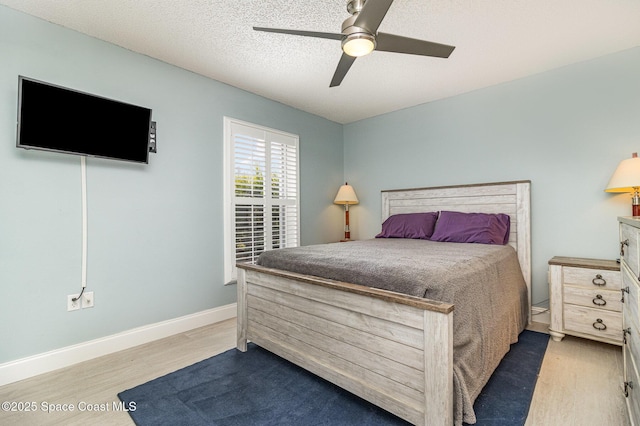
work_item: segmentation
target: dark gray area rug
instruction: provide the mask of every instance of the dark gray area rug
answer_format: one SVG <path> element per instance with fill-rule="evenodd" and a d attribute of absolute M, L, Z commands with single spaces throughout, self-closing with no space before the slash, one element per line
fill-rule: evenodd
<path fill-rule="evenodd" d="M 135 402 L 135 411 L 128 412 L 137 425 L 217 425 L 232 426 L 277 425 L 408 425 L 405 421 L 251 343 L 246 354 L 233 349 L 185 368 L 120 393 L 119 398 L 128 406 Z M 548 342 L 548 335 L 524 330 L 496 370 L 474 405 L 479 425 L 523 425 L 526 419 L 537 377 Z"/>

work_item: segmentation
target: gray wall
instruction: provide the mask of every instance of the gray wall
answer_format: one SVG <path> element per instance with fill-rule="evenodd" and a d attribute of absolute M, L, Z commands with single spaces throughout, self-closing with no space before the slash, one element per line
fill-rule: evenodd
<path fill-rule="evenodd" d="M 541 303 L 548 299 L 547 261 L 556 255 L 615 259 L 618 255 L 617 216 L 631 215 L 630 197 L 626 194 L 612 195 L 603 191 L 618 163 L 640 148 L 640 47 L 523 79 L 346 125 L 344 132 L 346 178 L 355 187 L 361 203 L 351 209 L 352 234 L 357 238 L 371 237 L 380 230 L 380 190 L 388 189 L 518 180 L 532 180 L 532 229 L 533 303 Z"/>
<path fill-rule="evenodd" d="M 331 203 L 343 178 L 343 126 L 306 113 L 0 6 L 0 363 L 39 353 L 235 302 L 235 286 L 223 286 L 223 190 L 222 159 L 224 115 L 300 135 L 302 244 L 336 241 L 341 236 L 342 210 Z M 66 296 L 81 290 L 81 222 L 80 157 L 69 155 L 24 150 L 15 148 L 18 74 L 151 108 L 158 125 L 158 154 L 151 154 L 150 165 L 143 166 L 109 160 L 87 159 L 89 238 L 88 265 L 88 289 L 95 292 L 95 308 L 67 313 Z"/>

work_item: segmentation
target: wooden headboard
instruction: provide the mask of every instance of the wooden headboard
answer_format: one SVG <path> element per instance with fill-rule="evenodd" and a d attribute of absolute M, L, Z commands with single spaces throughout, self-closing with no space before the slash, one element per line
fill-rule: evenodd
<path fill-rule="evenodd" d="M 524 278 L 528 288 L 529 308 L 531 308 L 531 246 L 530 213 L 530 181 L 514 181 L 491 183 L 409 189 L 389 190 L 382 191 L 382 222 L 394 214 L 450 210 L 448 211 L 509 214 L 511 223 L 509 242 L 516 250 Z"/>

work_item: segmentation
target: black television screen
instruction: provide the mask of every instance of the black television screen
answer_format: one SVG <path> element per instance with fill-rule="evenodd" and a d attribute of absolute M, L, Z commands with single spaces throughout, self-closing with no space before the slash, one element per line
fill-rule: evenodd
<path fill-rule="evenodd" d="M 35 149 L 122 160 L 148 164 L 152 109 L 150 109 L 100 97 L 20 76 L 18 92 L 18 114 L 17 147 L 28 149 Z"/>

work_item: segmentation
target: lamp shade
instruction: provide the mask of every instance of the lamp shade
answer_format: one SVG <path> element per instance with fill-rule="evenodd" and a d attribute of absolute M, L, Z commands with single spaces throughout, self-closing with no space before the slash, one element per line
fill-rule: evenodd
<path fill-rule="evenodd" d="M 334 204 L 349 205 L 358 204 L 359 201 L 354 190 L 352 186 L 346 183 L 341 186 L 334 200 Z"/>
<path fill-rule="evenodd" d="M 640 185 L 640 158 L 638 158 L 637 153 L 633 153 L 632 158 L 621 161 L 611 178 L 605 190 L 607 192 L 635 192 Z"/>

